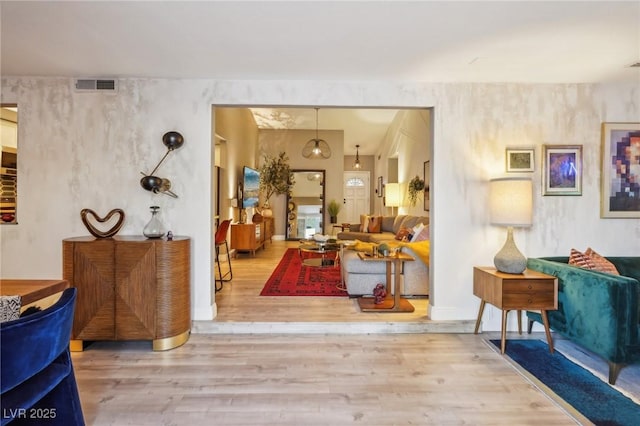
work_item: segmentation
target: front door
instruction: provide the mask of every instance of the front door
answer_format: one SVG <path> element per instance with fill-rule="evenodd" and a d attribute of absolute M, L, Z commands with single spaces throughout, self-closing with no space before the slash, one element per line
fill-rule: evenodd
<path fill-rule="evenodd" d="M 341 218 L 343 222 L 354 223 L 359 223 L 361 214 L 366 214 L 370 213 L 370 194 L 371 190 L 370 183 L 370 171 L 348 171 L 344 173 L 343 187 L 344 201 L 344 209 L 345 213 Z"/>

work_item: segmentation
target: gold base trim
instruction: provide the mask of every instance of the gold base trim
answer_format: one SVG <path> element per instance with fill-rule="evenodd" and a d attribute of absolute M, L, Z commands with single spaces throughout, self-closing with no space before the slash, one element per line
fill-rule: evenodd
<path fill-rule="evenodd" d="M 159 339 L 153 340 L 153 351 L 163 351 L 172 349 L 182 345 L 187 342 L 190 335 L 190 330 L 188 330 L 183 333 L 170 337 Z"/>
<path fill-rule="evenodd" d="M 70 351 L 73 352 L 82 352 L 84 349 L 84 341 L 82 340 L 70 340 L 69 347 Z"/>

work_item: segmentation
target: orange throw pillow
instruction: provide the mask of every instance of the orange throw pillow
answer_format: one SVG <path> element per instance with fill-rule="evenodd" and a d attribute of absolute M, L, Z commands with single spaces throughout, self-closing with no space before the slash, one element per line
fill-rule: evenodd
<path fill-rule="evenodd" d="M 586 269 L 592 270 L 595 266 L 592 261 L 590 257 L 583 253 L 577 250 L 572 248 L 571 250 L 568 265 L 572 265 Z"/>
<path fill-rule="evenodd" d="M 592 269 L 602 272 L 616 275 L 620 275 L 614 264 L 612 263 L 604 257 L 599 254 L 590 248 L 590 247 L 586 250 L 585 255 L 589 256 L 592 262 L 596 266 Z"/>
<path fill-rule="evenodd" d="M 584 254 L 572 248 L 568 264 L 590 270 L 617 275 L 619 275 L 619 273 L 613 264 L 608 260 L 590 248 L 588 248 Z"/>
<path fill-rule="evenodd" d="M 382 222 L 382 216 L 371 216 L 370 218 L 369 216 L 368 231 L 370 233 L 380 233 L 382 232 L 381 228 Z"/>
<path fill-rule="evenodd" d="M 406 238 L 408 239 L 409 236 L 411 232 L 411 230 L 407 228 L 403 227 L 401 227 L 397 233 L 395 237 L 395 239 L 401 241 Z"/>

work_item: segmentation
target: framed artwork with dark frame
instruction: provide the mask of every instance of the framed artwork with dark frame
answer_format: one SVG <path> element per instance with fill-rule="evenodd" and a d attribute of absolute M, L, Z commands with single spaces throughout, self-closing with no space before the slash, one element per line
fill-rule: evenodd
<path fill-rule="evenodd" d="M 601 207 L 601 218 L 640 218 L 640 123 L 602 123 L 602 132 Z"/>
<path fill-rule="evenodd" d="M 383 195 L 383 177 L 381 176 L 380 175 L 377 179 L 377 184 L 376 191 L 375 189 L 378 198 L 381 198 Z"/>
<path fill-rule="evenodd" d="M 534 148 L 507 148 L 506 149 L 506 172 L 533 172 L 535 168 L 534 159 Z"/>
<path fill-rule="evenodd" d="M 582 145 L 543 145 L 543 195 L 582 195 Z"/>
<path fill-rule="evenodd" d="M 430 161 L 425 161 L 423 165 L 424 192 L 424 211 L 429 211 L 430 193 Z"/>

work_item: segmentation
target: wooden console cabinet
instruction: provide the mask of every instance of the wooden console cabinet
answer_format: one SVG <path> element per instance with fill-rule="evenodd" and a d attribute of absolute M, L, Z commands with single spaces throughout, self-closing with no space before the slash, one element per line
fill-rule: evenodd
<path fill-rule="evenodd" d="M 255 251 L 264 245 L 265 234 L 264 229 L 265 222 L 261 222 L 257 223 L 243 223 L 245 224 L 237 223 L 231 225 L 231 249 L 238 251 L 250 251 L 255 257 Z"/>
<path fill-rule="evenodd" d="M 191 322 L 190 313 L 190 238 L 176 236 L 170 241 L 163 239 L 148 239 L 142 236 L 117 236 L 112 238 L 98 239 L 89 236 L 63 239 L 63 277 L 74 287 L 78 289 L 70 349 L 74 351 L 82 351 L 84 340 L 153 340 L 153 350 L 166 350 L 182 345 L 188 340 Z"/>

